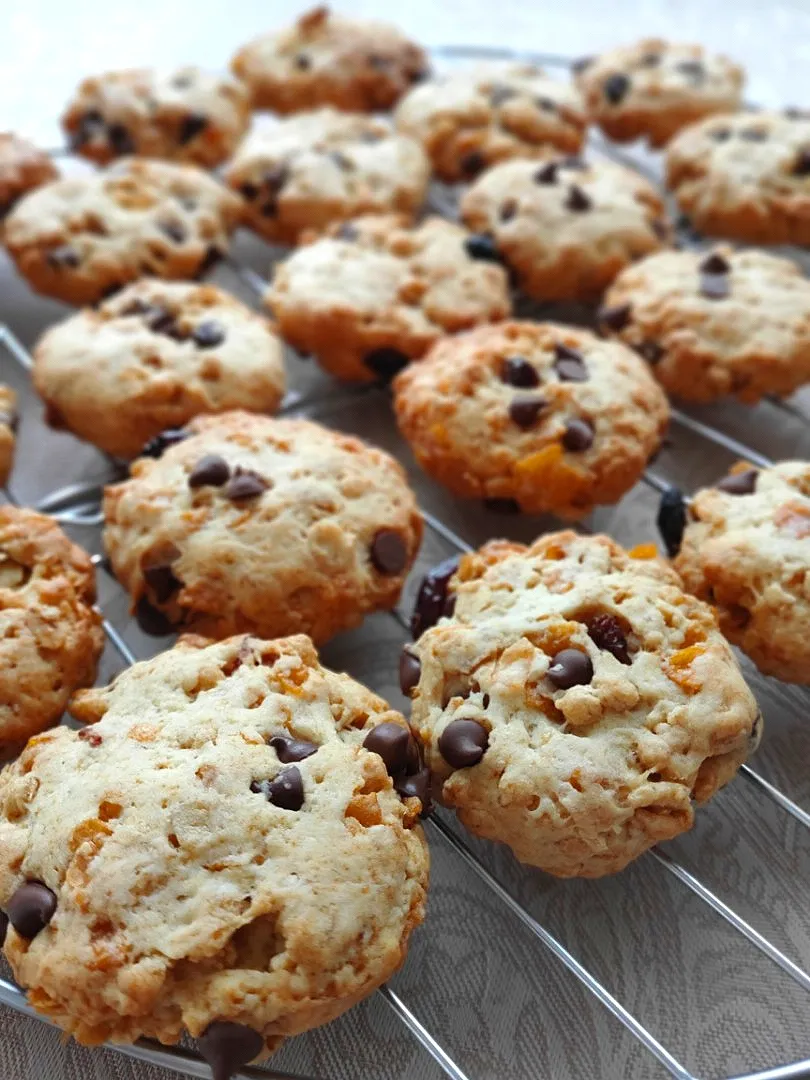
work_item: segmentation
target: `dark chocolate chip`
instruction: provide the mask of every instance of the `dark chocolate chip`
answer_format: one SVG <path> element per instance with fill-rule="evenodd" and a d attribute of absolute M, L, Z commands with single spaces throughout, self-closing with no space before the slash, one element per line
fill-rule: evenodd
<path fill-rule="evenodd" d="M 362 746 L 369 751 L 378 754 L 382 759 L 388 772 L 392 777 L 405 772 L 407 767 L 409 746 L 412 737 L 408 729 L 394 722 L 386 722 L 372 729 L 366 737 Z"/>
<path fill-rule="evenodd" d="M 658 239 L 663 241 L 668 239 L 670 235 L 670 227 L 667 221 L 659 219 L 653 219 L 650 223 L 650 228 Z"/>
<path fill-rule="evenodd" d="M 370 548 L 370 558 L 373 565 L 379 572 L 385 575 L 396 575 L 402 572 L 407 564 L 408 554 L 405 542 L 401 534 L 393 529 L 384 528 L 377 531 L 374 536 Z"/>
<path fill-rule="evenodd" d="M 51 921 L 57 909 L 57 898 L 49 888 L 40 882 L 30 881 L 19 886 L 7 904 L 6 911 L 9 923 L 20 936 L 28 940 L 35 938 Z"/>
<path fill-rule="evenodd" d="M 593 64 L 594 60 L 594 56 L 583 56 L 572 62 L 572 70 L 576 75 L 580 74 Z"/>
<path fill-rule="evenodd" d="M 114 123 L 107 128 L 107 139 L 114 152 L 118 155 L 123 155 L 135 153 L 136 148 L 135 143 L 128 129 L 123 125 L 118 123 Z"/>
<path fill-rule="evenodd" d="M 214 320 L 207 320 L 196 327 L 192 334 L 192 339 L 199 348 L 207 348 L 214 347 L 221 344 L 225 338 L 225 331 L 223 326 L 218 322 Z"/>
<path fill-rule="evenodd" d="M 421 670 L 421 661 L 405 647 L 400 654 L 399 667 L 399 677 L 401 692 L 406 696 L 410 696 L 410 692 L 417 686 L 420 678 Z"/>
<path fill-rule="evenodd" d="M 626 327 L 630 320 L 632 309 L 631 303 L 627 303 L 601 308 L 598 314 L 598 320 L 599 324 L 615 332 L 619 332 Z"/>
<path fill-rule="evenodd" d="M 515 515 L 521 512 L 520 505 L 514 498 L 506 497 L 491 497 L 483 499 L 483 504 L 486 510 L 493 513 L 504 515 Z"/>
<path fill-rule="evenodd" d="M 227 483 L 230 478 L 230 467 L 221 455 L 211 454 L 203 457 L 194 467 L 188 477 L 188 486 L 193 489 L 206 486 L 220 487 Z"/>
<path fill-rule="evenodd" d="M 802 176 L 810 174 L 810 147 L 806 147 L 799 150 L 792 170 L 793 175 Z"/>
<path fill-rule="evenodd" d="M 54 269 L 75 268 L 80 265 L 80 257 L 77 251 L 68 245 L 62 245 L 47 252 L 46 259 L 49 265 Z"/>
<path fill-rule="evenodd" d="M 460 163 L 462 173 L 465 178 L 472 179 L 476 177 L 486 166 L 486 160 L 483 154 L 479 151 L 471 151 L 463 156 Z"/>
<path fill-rule="evenodd" d="M 699 270 L 703 273 L 713 275 L 729 274 L 731 266 L 725 257 L 718 252 L 714 252 L 705 257 L 699 265 Z"/>
<path fill-rule="evenodd" d="M 305 54 L 298 54 L 294 60 L 294 64 L 297 69 L 302 71 L 311 69 L 311 59 Z"/>
<path fill-rule="evenodd" d="M 726 477 L 716 484 L 716 489 L 735 495 L 743 495 L 752 494 L 755 490 L 758 478 L 758 469 L 749 469 L 744 471 L 735 473 Z"/>
<path fill-rule="evenodd" d="M 303 739 L 297 739 L 287 735 L 274 735 L 268 741 L 268 745 L 274 749 L 280 762 L 284 764 L 301 761 L 315 754 L 319 748 L 316 744 Z"/>
<path fill-rule="evenodd" d="M 546 97 L 539 97 L 535 99 L 535 103 L 538 108 L 543 111 L 552 112 L 556 111 L 557 105 L 555 101 Z"/>
<path fill-rule="evenodd" d="M 200 1054 L 210 1066 L 213 1080 L 230 1080 L 236 1071 L 256 1058 L 264 1048 L 264 1040 L 260 1034 L 244 1025 L 226 1021 L 214 1021 L 196 1041 Z"/>
<path fill-rule="evenodd" d="M 422 767 L 412 774 L 397 777 L 394 781 L 394 787 L 398 794 L 403 798 L 417 797 L 422 804 L 421 817 L 427 817 L 432 808 L 430 793 L 430 773 L 427 767 Z"/>
<path fill-rule="evenodd" d="M 203 258 L 196 269 L 195 276 L 197 280 L 201 279 L 224 258 L 224 253 L 214 245 L 209 245 Z"/>
<path fill-rule="evenodd" d="M 499 213 L 500 221 L 505 223 L 513 219 L 517 213 L 518 207 L 517 201 L 514 199 L 507 199 L 501 206 Z"/>
<path fill-rule="evenodd" d="M 181 223 L 173 221 L 161 221 L 158 226 L 164 234 L 175 243 L 180 244 L 184 242 L 187 238 L 187 232 L 185 228 Z"/>
<path fill-rule="evenodd" d="M 663 491 L 661 495 L 657 517 L 657 525 L 668 554 L 673 559 L 680 550 L 681 544 L 687 521 L 687 508 L 685 500 L 680 490 L 673 486 Z"/>
<path fill-rule="evenodd" d="M 305 798 L 302 777 L 299 769 L 294 765 L 282 770 L 272 781 L 251 782 L 251 791 L 263 793 L 269 802 L 278 807 L 292 811 L 299 811 L 304 803 Z"/>
<path fill-rule="evenodd" d="M 0 911 L 0 947 L 2 947 L 5 941 L 8 925 L 8 918 L 4 912 Z"/>
<path fill-rule="evenodd" d="M 165 603 L 182 587 L 182 583 L 173 572 L 169 561 L 156 562 L 151 565 L 144 566 L 142 571 L 144 580 L 149 587 L 154 597 L 158 603 Z M 179 553 L 173 557 L 177 559 Z"/>
<path fill-rule="evenodd" d="M 721 127 L 723 128 L 716 128 L 709 132 L 709 136 L 716 142 L 724 142 L 730 139 L 732 134 L 729 128 Z"/>
<path fill-rule="evenodd" d="M 553 161 L 547 163 L 537 170 L 533 175 L 533 179 L 535 183 L 545 185 L 551 185 L 556 183 L 558 175 L 559 167 L 558 163 Z"/>
<path fill-rule="evenodd" d="M 453 595 L 448 593 L 448 586 L 450 579 L 458 568 L 459 557 L 455 556 L 447 559 L 433 567 L 424 577 L 420 586 L 411 619 L 411 629 L 414 639 L 418 639 L 424 631 L 436 624 L 443 615 L 453 613 L 446 610 L 446 605 Z"/>
<path fill-rule="evenodd" d="M 520 356 L 506 357 L 501 366 L 500 376 L 503 382 L 514 387 L 527 388 L 536 387 L 540 382 L 539 374 L 533 365 L 526 359 Z"/>
<path fill-rule="evenodd" d="M 142 596 L 137 602 L 134 613 L 137 622 L 141 630 L 150 636 L 161 637 L 167 636 L 173 633 L 175 628 L 165 613 L 159 610 L 152 605 L 146 596 Z"/>
<path fill-rule="evenodd" d="M 139 298 L 135 298 L 119 311 L 120 316 L 136 316 L 151 314 L 155 309 L 153 305 Z"/>
<path fill-rule="evenodd" d="M 383 347 L 371 351 L 364 356 L 363 361 L 366 366 L 383 380 L 390 380 L 404 368 L 409 363 L 409 357 L 397 349 L 390 347 Z"/>
<path fill-rule="evenodd" d="M 583 356 L 579 351 L 560 343 L 555 343 L 554 347 L 555 353 L 555 360 L 552 366 L 560 381 L 581 382 L 588 381 L 589 375 Z"/>
<path fill-rule="evenodd" d="M 588 655 L 579 649 L 573 648 L 567 648 L 557 653 L 553 658 L 547 673 L 549 680 L 555 687 L 565 690 L 576 685 L 583 685 L 591 682 L 593 675 L 593 665 Z"/>
<path fill-rule="evenodd" d="M 237 466 L 235 471 L 225 487 L 224 492 L 225 496 L 233 502 L 238 502 L 256 498 L 263 494 L 270 486 L 263 477 L 251 470 L 247 470 Z"/>
<path fill-rule="evenodd" d="M 705 78 L 706 72 L 703 63 L 699 60 L 685 60 L 680 62 L 676 65 L 676 69 L 683 74 L 694 84 L 700 84 Z"/>
<path fill-rule="evenodd" d="M 617 619 L 612 615 L 606 613 L 594 617 L 588 624 L 588 633 L 598 648 L 609 652 L 621 663 L 627 665 L 631 663 L 626 638 Z"/>
<path fill-rule="evenodd" d="M 420 68 L 409 72 L 407 76 L 412 84 L 420 83 L 426 81 L 430 76 L 430 70 L 427 68 Z"/>
<path fill-rule="evenodd" d="M 526 430 L 534 426 L 541 411 L 548 405 L 548 401 L 540 396 L 535 397 L 519 397 L 512 401 L 509 407 L 509 417 L 520 428 Z"/>
<path fill-rule="evenodd" d="M 474 766 L 481 760 L 489 744 L 489 733 L 483 725 L 472 719 L 453 720 L 444 730 L 438 740 L 438 749 L 444 759 L 452 768 L 457 769 Z"/>
<path fill-rule="evenodd" d="M 471 258 L 478 260 L 497 262 L 501 262 L 501 257 L 494 239 L 490 236 L 486 234 L 475 234 L 466 238 L 464 246 L 467 253 Z"/>
<path fill-rule="evenodd" d="M 512 98 L 516 95 L 517 91 L 509 86 L 501 84 L 496 84 L 491 89 L 489 93 L 489 98 L 490 104 L 494 107 L 498 107 L 506 101 Z"/>
<path fill-rule="evenodd" d="M 653 365 L 657 364 L 662 358 L 664 354 L 664 350 L 658 343 L 651 341 L 645 341 L 633 347 L 649 364 Z"/>
<path fill-rule="evenodd" d="M 739 131 L 739 137 L 747 141 L 754 142 L 763 142 L 767 140 L 767 133 L 764 129 L 755 127 L 751 128 L 744 128 Z"/>
<path fill-rule="evenodd" d="M 190 113 L 182 120 L 178 134 L 178 141 L 180 145 L 185 145 L 207 128 L 209 124 L 209 120 L 207 116 L 199 113 Z"/>
<path fill-rule="evenodd" d="M 717 274 L 702 273 L 700 277 L 700 294 L 705 298 L 715 300 L 727 298 L 730 294 L 730 285 L 727 273 Z"/>
<path fill-rule="evenodd" d="M 576 212 L 584 212 L 592 209 L 592 202 L 588 195 L 577 185 L 574 184 L 570 186 L 565 202 L 565 207 L 570 210 Z"/>
<path fill-rule="evenodd" d="M 260 188 L 255 184 L 248 182 L 246 182 L 240 185 L 239 190 L 243 197 L 251 201 L 257 198 L 260 192 Z"/>
<path fill-rule="evenodd" d="M 594 439 L 594 431 L 592 426 L 587 420 L 575 418 L 567 422 L 561 441 L 564 448 L 571 452 L 584 452 L 592 446 Z"/>
<path fill-rule="evenodd" d="M 96 110 L 90 110 L 80 117 L 76 131 L 70 135 L 70 146 L 74 149 L 78 149 L 88 142 L 93 140 L 103 133 L 104 125 L 104 119 L 101 113 Z"/>
<path fill-rule="evenodd" d="M 614 73 L 607 78 L 603 84 L 603 92 L 605 97 L 608 102 L 615 105 L 620 103 L 626 95 L 630 88 L 631 83 L 629 77 L 621 73 Z"/>
<path fill-rule="evenodd" d="M 167 429 L 167 430 L 155 436 L 146 443 L 143 448 L 140 455 L 157 459 L 161 457 L 166 449 L 183 441 L 189 437 L 189 433 L 183 429 Z"/>

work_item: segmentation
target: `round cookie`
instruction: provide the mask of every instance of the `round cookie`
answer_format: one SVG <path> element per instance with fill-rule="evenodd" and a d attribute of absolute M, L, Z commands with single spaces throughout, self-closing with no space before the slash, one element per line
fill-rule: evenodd
<path fill-rule="evenodd" d="M 0 507 L 0 757 L 5 757 L 29 737 L 58 722 L 74 689 L 92 684 L 103 645 L 101 617 L 95 606 L 95 576 L 89 556 L 69 539 L 52 519 L 29 510 L 6 505 Z"/>
<path fill-rule="evenodd" d="M 78 732 L 63 727 L 33 740 L 16 763 L 0 774 L 0 906 L 9 918 L 4 952 L 32 1005 L 82 1043 L 129 1042 L 146 1035 L 173 1044 L 186 1032 L 199 1040 L 197 1048 L 223 1080 L 244 1063 L 277 1048 L 284 1038 L 332 1020 L 388 979 L 404 961 L 410 932 L 423 921 L 429 856 L 418 820 L 420 800 L 396 790 L 377 747 L 396 730 L 408 748 L 407 721 L 361 684 L 321 667 L 306 637 L 267 642 L 243 635 L 214 645 L 189 641 L 123 672 L 110 686 L 78 694 L 72 711 L 87 725 Z"/>
<path fill-rule="evenodd" d="M 584 143 L 586 120 L 579 92 L 571 85 L 551 78 L 540 68 L 532 64 L 511 63 L 484 66 L 435 78 L 411 90 L 396 109 L 395 124 L 400 131 L 417 139 L 429 154 L 436 175 L 448 182 L 470 180 L 495 163 L 517 157 L 537 157 L 552 148 L 576 154 Z"/>
<path fill-rule="evenodd" d="M 731 778 L 758 741 L 761 724 L 755 702 L 709 606 L 683 593 L 676 575 L 660 559 L 625 552 L 609 538 L 562 532 L 541 537 L 529 547 L 498 540 L 465 557 L 445 588 L 445 615 L 405 650 L 403 686 L 413 697 L 411 718 L 443 800 L 473 833 L 508 844 L 519 860 L 559 876 L 597 877 L 620 870 L 645 850 L 692 827 L 695 802 L 703 803 Z"/>
<path fill-rule="evenodd" d="M 410 86 L 426 76 L 428 64 L 424 51 L 394 27 L 380 21 L 355 19 L 335 14 L 325 4 L 306 12 L 290 28 L 260 36 L 241 48 L 232 60 L 231 68 L 247 86 L 255 108 L 265 108 L 284 114 L 330 105 L 348 112 L 373 112 L 390 109 Z"/>
<path fill-rule="evenodd" d="M 23 198 L 6 219 L 4 241 L 20 272 L 38 292 L 75 304 L 93 303 L 144 274 L 165 278 L 191 278 L 203 273 L 228 250 L 228 235 L 236 225 L 242 210 L 238 199 L 214 179 L 195 167 L 141 159 L 129 158 L 95 174 L 57 181 Z"/>
<path fill-rule="evenodd" d="M 810 462 L 787 461 L 759 470 L 742 462 L 714 487 L 699 491 L 690 504 L 688 521 L 675 565 L 689 591 L 713 604 L 725 635 L 748 655 L 762 672 L 792 683 L 810 684 L 810 643 L 807 632 L 810 613 Z"/>
<path fill-rule="evenodd" d="M 422 148 L 413 140 L 394 132 L 384 120 L 324 108 L 281 120 L 274 127 L 257 129 L 246 138 L 226 172 L 225 181 L 245 199 L 247 224 L 268 240 L 295 244 L 305 230 L 321 230 L 329 225 L 366 212 L 399 212 L 411 216 L 418 210 L 425 198 L 430 169 Z"/>
<path fill-rule="evenodd" d="M 157 460 L 146 456 L 133 463 L 130 479 L 105 489 L 105 543 L 116 576 L 132 596 L 142 627 L 161 634 L 181 626 L 217 638 L 244 631 L 270 636 L 304 631 L 319 643 L 361 622 L 365 613 L 393 607 L 422 538 L 422 521 L 402 468 L 390 456 L 355 439 L 304 420 L 276 420 L 242 411 L 193 419 L 179 444 L 177 433 L 169 433 L 171 443 Z M 148 452 L 160 455 L 165 439 Z"/>
<path fill-rule="evenodd" d="M 761 112 L 711 117 L 684 130 L 668 145 L 665 159 L 667 183 L 681 208 L 698 231 L 757 244 L 810 244 L 810 117 Z"/>
<path fill-rule="evenodd" d="M 72 150 L 101 164 L 105 164 L 118 157 L 131 154 L 215 167 L 231 155 L 248 126 L 250 113 L 247 93 L 242 84 L 230 78 L 208 73 L 196 67 L 185 66 L 164 75 L 148 68 L 108 72 L 82 80 L 61 119 Z"/>
<path fill-rule="evenodd" d="M 686 126 L 713 114 L 734 112 L 741 107 L 745 75 L 741 67 L 723 55 L 710 53 L 700 45 L 668 42 L 662 39 L 649 38 L 628 46 L 616 48 L 596 57 L 586 58 L 575 64 L 576 81 L 584 96 L 588 115 L 609 137 L 618 142 L 628 142 L 644 136 L 653 147 L 661 147 Z"/>
<path fill-rule="evenodd" d="M 8 481 L 13 464 L 17 430 L 19 421 L 17 410 L 17 394 L 7 386 L 0 384 L 0 486 L 5 486 Z"/>
<path fill-rule="evenodd" d="M 551 512 L 565 518 L 580 518 L 598 504 L 614 504 L 638 479 L 652 453 L 658 448 L 668 420 L 667 399 L 641 359 L 620 343 L 604 341 L 586 331 L 558 325 L 515 321 L 477 329 L 439 342 L 422 361 L 403 371 L 394 382 L 396 421 L 423 469 L 457 495 L 483 499 L 500 509 L 519 509 L 527 513 Z"/>
<path fill-rule="evenodd" d="M 501 258 L 513 273 L 520 288 L 526 295 L 543 301 L 568 300 L 594 301 L 626 265 L 669 244 L 670 236 L 664 205 L 653 186 L 633 170 L 605 161 L 588 164 L 577 158 L 563 158 L 544 162 L 514 161 L 495 166 L 476 181 L 461 199 L 461 214 L 466 224 L 488 240 L 494 258 Z"/>
<path fill-rule="evenodd" d="M 300 352 L 314 354 L 324 368 L 343 380 L 364 381 L 391 377 L 410 360 L 420 358 L 441 335 L 508 317 L 511 307 L 507 276 L 502 267 L 476 258 L 467 248 L 469 234 L 457 225 L 434 216 L 410 229 L 393 214 L 359 218 L 331 230 L 331 235 L 300 248 L 278 266 L 265 300 L 276 318 L 282 336 Z"/>
<path fill-rule="evenodd" d="M 96 308 L 87 308 L 49 329 L 34 349 L 33 379 L 53 424 L 89 441 L 113 457 L 135 458 L 149 440 L 168 428 L 179 428 L 200 413 L 216 413 L 238 408 L 273 414 L 282 399 L 285 381 L 282 346 L 266 321 L 233 297 L 214 286 L 144 279 L 129 286 Z"/>
<path fill-rule="evenodd" d="M 724 246 L 711 252 L 675 251 L 655 254 L 624 270 L 608 290 L 599 319 L 603 329 L 618 336 L 651 363 L 654 374 L 668 391 L 688 401 L 710 402 L 731 394 L 750 404 L 769 394 L 788 395 L 810 380 L 810 282 L 793 262 L 757 250 L 737 251 Z"/>
<path fill-rule="evenodd" d="M 25 194 L 57 178 L 59 174 L 53 163 L 47 154 L 24 139 L 11 132 L 0 132 L 0 221 L 8 214 L 16 202 Z"/>

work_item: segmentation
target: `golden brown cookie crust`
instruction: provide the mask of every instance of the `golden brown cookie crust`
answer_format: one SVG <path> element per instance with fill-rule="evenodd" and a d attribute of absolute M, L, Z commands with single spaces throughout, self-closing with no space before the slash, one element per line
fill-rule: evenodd
<path fill-rule="evenodd" d="M 48 155 L 26 140 L 10 132 L 1 132 L 0 137 L 0 222 L 9 213 L 14 205 L 22 196 L 47 183 L 58 178 L 59 173 Z"/>

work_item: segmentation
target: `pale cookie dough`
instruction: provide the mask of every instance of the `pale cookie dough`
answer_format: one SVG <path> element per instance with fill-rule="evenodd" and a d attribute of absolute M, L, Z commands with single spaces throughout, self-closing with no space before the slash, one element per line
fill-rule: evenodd
<path fill-rule="evenodd" d="M 28 141 L 10 132 L 0 132 L 0 222 L 9 213 L 16 202 L 25 194 L 57 178 L 59 174 L 49 156 Z"/>
<path fill-rule="evenodd" d="M 98 173 L 54 182 L 22 199 L 6 219 L 4 241 L 20 272 L 36 291 L 75 304 L 94 303 L 138 277 L 149 275 L 165 278 L 191 278 L 203 273 L 228 250 L 228 237 L 241 215 L 240 201 L 217 181 L 196 167 L 128 158 Z"/>
<path fill-rule="evenodd" d="M 4 952 L 32 1006 L 82 1043 L 131 1042 L 144 1035 L 174 1044 L 187 1031 L 220 1078 L 277 1047 L 284 1038 L 330 1021 L 388 979 L 404 962 L 410 933 L 423 920 L 429 855 L 418 820 L 420 800 L 397 792 L 383 757 L 394 731 L 408 750 L 408 724 L 381 699 L 348 677 L 323 669 L 305 636 L 267 642 L 245 635 L 215 645 L 189 641 L 123 672 L 111 685 L 77 695 L 72 713 L 87 725 L 77 733 L 64 727 L 37 738 L 0 777 L 0 906 L 9 920 Z"/>
<path fill-rule="evenodd" d="M 711 402 L 731 394 L 750 404 L 768 394 L 788 395 L 810 380 L 810 283 L 795 263 L 757 250 L 735 251 L 729 247 L 719 247 L 709 252 L 683 251 L 654 254 L 622 272 L 605 295 L 599 323 L 605 332 L 615 334 L 647 359 L 660 383 L 669 391 L 688 401 Z"/>
<path fill-rule="evenodd" d="M 554 150 L 576 153 L 581 149 L 585 137 L 586 119 L 581 98 L 575 87 L 552 78 L 536 65 L 518 63 L 478 66 L 470 71 L 454 72 L 434 79 L 411 90 L 396 109 L 395 122 L 400 131 L 415 138 L 425 147 L 437 176 L 448 182 L 473 179 L 486 168 L 498 162 L 513 158 L 535 157 Z"/>
<path fill-rule="evenodd" d="M 688 590 L 710 602 L 717 612 L 723 633 L 749 656 L 763 673 L 794 683 L 810 685 L 810 462 L 786 461 L 769 468 L 756 469 L 743 462 L 714 487 L 699 491 L 692 501 L 680 552 L 674 563 Z"/>
<path fill-rule="evenodd" d="M 604 160 L 588 164 L 577 158 L 560 158 L 541 163 L 534 161 L 514 161 L 495 166 L 472 185 L 460 202 L 464 223 L 490 241 L 494 258 L 500 258 L 509 267 L 523 292 L 534 299 L 594 301 L 626 265 L 669 244 L 670 230 L 661 198 L 652 185 L 635 171 Z"/>
<path fill-rule="evenodd" d="M 230 156 L 247 128 L 250 117 L 248 95 L 242 84 L 233 79 L 209 73 L 193 66 L 185 66 L 168 73 L 161 73 L 149 68 L 114 71 L 84 79 L 67 106 L 61 123 L 73 150 L 103 165 L 118 157 L 131 154 L 214 167 Z"/>
<path fill-rule="evenodd" d="M 258 129 L 248 136 L 225 172 L 226 182 L 244 198 L 247 224 L 268 240 L 295 244 L 305 230 L 321 230 L 329 225 L 366 212 L 399 212 L 412 217 L 424 201 L 429 177 L 429 164 L 418 142 L 394 132 L 385 120 L 341 113 L 329 107 L 281 120 L 274 127 Z"/>
<path fill-rule="evenodd" d="M 0 384 L 0 486 L 5 486 L 8 481 L 13 465 L 16 437 L 19 419 L 17 408 L 17 394 L 7 386 Z"/>
<path fill-rule="evenodd" d="M 74 689 L 92 684 L 103 645 L 101 617 L 95 606 L 95 575 L 88 555 L 69 540 L 56 523 L 44 515 L 7 505 L 0 507 L 0 758 L 5 757 L 31 736 L 58 722 Z"/>
<path fill-rule="evenodd" d="M 105 489 L 105 543 L 115 574 L 132 596 L 142 627 L 161 634 L 182 626 L 217 638 L 244 631 L 272 636 L 301 631 L 321 643 L 338 632 L 358 625 L 367 612 L 393 607 L 422 538 L 422 520 L 401 466 L 386 454 L 356 439 L 305 420 L 276 420 L 243 411 L 193 419 L 184 440 L 169 446 L 158 459 L 140 458 L 131 466 L 131 479 Z"/>
<path fill-rule="evenodd" d="M 667 182 L 681 208 L 697 230 L 711 236 L 721 236 L 757 244 L 810 244 L 810 117 L 751 112 L 712 117 L 685 129 L 668 145 L 665 162 Z"/>
<path fill-rule="evenodd" d="M 490 501 L 495 508 L 522 510 L 527 513 L 551 512 L 566 518 L 580 518 L 598 504 L 614 504 L 638 479 L 666 429 L 669 414 L 666 397 L 640 358 L 620 343 L 603 341 L 587 331 L 559 325 L 515 321 L 477 329 L 439 342 L 423 360 L 402 372 L 394 382 L 396 419 L 422 468 L 455 494 Z"/>
<path fill-rule="evenodd" d="M 741 67 L 723 55 L 710 53 L 700 45 L 669 42 L 651 37 L 625 47 L 616 48 L 596 57 L 583 59 L 575 64 L 576 80 L 584 96 L 589 117 L 617 142 L 627 142 L 645 136 L 653 147 L 661 147 L 686 126 L 713 114 L 734 112 L 741 107 L 745 75 Z"/>
<path fill-rule="evenodd" d="M 628 554 L 607 537 L 564 532 L 541 537 L 529 547 L 498 540 L 465 557 L 449 583 L 445 615 L 405 650 L 403 685 L 413 696 L 411 721 L 424 746 L 429 767 L 441 783 L 441 798 L 473 833 L 508 844 L 520 860 L 562 877 L 597 877 L 620 870 L 647 849 L 692 827 L 695 802 L 703 803 L 732 778 L 758 740 L 761 723 L 755 702 L 709 606 L 684 594 L 676 574 L 644 548 Z"/>
<path fill-rule="evenodd" d="M 390 109 L 412 84 L 426 77 L 429 66 L 424 51 L 393 26 L 374 20 L 357 19 L 335 14 L 323 4 L 305 13 L 290 28 L 260 36 L 241 48 L 232 60 L 231 69 L 246 83 L 255 108 L 265 108 L 284 114 L 329 105 L 350 112 L 373 112 Z"/>
<path fill-rule="evenodd" d="M 282 336 L 298 351 L 313 354 L 325 369 L 341 379 L 359 382 L 391 377 L 411 360 L 419 358 L 444 334 L 503 319 L 512 311 L 506 272 L 501 266 L 475 258 L 468 249 L 469 234 L 459 226 L 433 216 L 412 229 L 392 214 L 359 218 L 332 229 L 330 236 L 300 248 L 279 265 L 265 299 L 276 319 Z"/>
<path fill-rule="evenodd" d="M 47 406 L 46 414 L 57 427 L 65 428 L 109 454 L 126 459 L 137 457 L 149 440 L 169 428 L 180 428 L 196 415 L 238 408 L 273 414 L 284 396 L 283 346 L 266 321 L 230 295 L 213 286 L 146 279 L 133 284 L 95 308 L 87 308 L 49 329 L 34 348 L 33 382 Z"/>

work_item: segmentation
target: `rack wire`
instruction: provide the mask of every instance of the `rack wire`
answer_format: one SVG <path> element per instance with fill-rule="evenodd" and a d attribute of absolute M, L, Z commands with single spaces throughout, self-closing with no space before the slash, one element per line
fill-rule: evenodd
<path fill-rule="evenodd" d="M 446 812 L 438 809 L 426 822 L 427 831 L 468 868 L 498 903 L 554 957 L 668 1074 L 681 1080 L 698 1080 L 699 1074 L 688 1069 L 555 934 L 533 915 L 524 903 L 491 871 Z M 655 847 L 641 858 L 658 866 L 806 992 L 810 991 L 810 974 L 707 885 L 667 851 Z M 103 483 L 82 481 L 63 486 L 36 501 L 36 509 L 74 527 L 98 527 Z M 450 1080 L 480 1080 L 466 1073 L 406 1002 L 388 985 L 376 991 L 404 1029 Z M 208 1078 L 209 1068 L 195 1053 L 180 1047 L 164 1047 L 147 1039 L 130 1046 L 115 1046 L 116 1051 L 143 1062 L 193 1077 Z M 767 455 L 683 410 L 672 408 L 673 423 L 696 438 L 727 453 L 762 467 L 771 463 Z M 292 393 L 286 397 L 281 411 L 294 414 L 306 410 L 321 417 L 357 402 L 359 394 L 385 394 L 380 386 L 346 391 L 310 394 Z M 810 813 L 752 767 L 744 764 L 740 772 L 755 797 L 769 802 L 803 829 L 810 829 Z M 450 46 L 434 50 L 437 56 L 468 59 L 525 59 L 551 66 L 570 66 L 567 58 L 493 48 L 484 49 Z M 725 1080 L 799 1080 L 810 1077 L 809 1057 L 761 1071 L 738 1074 Z M 426 525 L 436 538 L 460 554 L 475 547 L 435 514 L 423 509 Z M 33 359 L 9 327 L 0 326 L 0 349 L 27 374 Z M 0 977 L 0 1002 L 20 1013 L 43 1020 L 27 1002 L 24 993 L 10 981 Z M 238 1075 L 249 1080 L 330 1080 L 299 1072 L 292 1073 L 266 1068 L 246 1067 Z M 104 616 L 103 627 L 108 640 L 124 664 L 131 665 L 139 659 L 111 620 Z M 248 266 L 232 259 L 228 265 L 260 302 L 269 283 Z M 639 168 L 637 159 L 596 137 L 592 150 Z M 659 494 L 670 489 L 671 483 L 655 470 L 647 468 L 641 482 Z M 810 425 L 807 415 L 793 402 L 773 402 L 791 416 Z M 404 611 L 397 608 L 390 614 L 407 636 L 410 621 Z M 96 553 L 91 560 L 101 572 L 112 573 L 104 557 Z M 447 211 L 446 192 L 440 196 L 443 211 Z M 7 500 L 17 502 L 13 492 L 6 489 Z M 650 177 L 650 168 L 641 168 Z"/>

